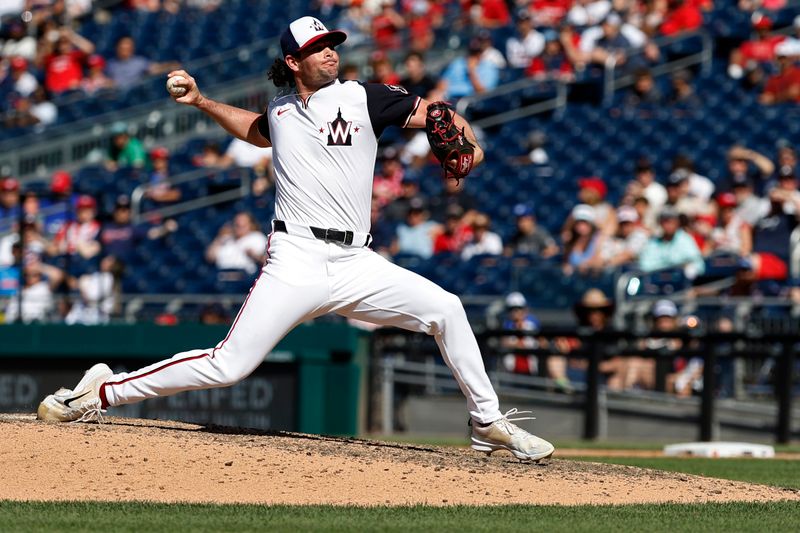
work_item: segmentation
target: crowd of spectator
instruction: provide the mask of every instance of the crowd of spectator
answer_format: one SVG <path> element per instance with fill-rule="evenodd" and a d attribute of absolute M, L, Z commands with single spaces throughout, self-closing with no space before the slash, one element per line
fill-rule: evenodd
<path fill-rule="evenodd" d="M 672 299 L 659 299 L 652 303 L 647 314 L 648 336 L 633 342 L 626 341 L 616 346 L 611 337 L 607 338 L 598 367 L 601 382 L 609 392 L 638 391 L 658 391 L 686 397 L 703 393 L 704 359 L 697 355 L 699 347 L 697 339 L 688 339 L 660 334 L 690 333 L 694 329 L 702 327 L 709 328 L 721 333 L 733 332 L 733 320 L 724 316 L 715 319 L 713 324 L 704 324 L 694 315 L 682 312 Z M 513 292 L 506 295 L 501 328 L 510 332 L 502 338 L 501 353 L 496 362 L 499 367 L 508 372 L 549 378 L 552 390 L 570 395 L 587 381 L 589 346 L 585 346 L 579 337 L 542 337 L 540 320 L 528 306 L 525 298 L 521 293 Z M 612 319 L 615 312 L 615 302 L 597 288 L 587 290 L 573 308 L 575 320 L 584 335 L 613 330 Z M 733 397 L 736 382 L 742 383 L 742 377 L 735 375 L 731 359 L 718 362 L 717 391 L 721 397 Z M 752 381 L 761 382 L 766 381 L 771 363 L 766 362 Z M 623 355 L 615 354 L 617 349 L 629 352 Z M 687 349 L 693 350 L 695 354 L 687 353 Z"/>
<path fill-rule="evenodd" d="M 319 4 L 321 18 L 334 17 L 334 25 L 349 33 L 344 47 L 370 46 L 375 51 L 369 66 L 343 65 L 343 76 L 404 85 L 414 93 L 451 101 L 492 90 L 505 77 L 529 76 L 541 80 L 573 81 L 611 65 L 625 73 L 635 74 L 638 80 L 626 104 L 652 106 L 665 103 L 693 106 L 696 100 L 688 71 L 674 77 L 671 95 L 661 95 L 648 70 L 665 59 L 655 40 L 701 29 L 714 7 L 713 0 L 668 0 L 649 2 L 638 0 L 464 0 L 371 0 L 330 0 Z M 89 15 L 107 22 L 112 18 L 97 17 L 90 2 L 39 2 L 21 0 L 8 5 L 0 32 L 0 110 L 6 127 L 39 130 L 57 121 L 58 109 L 51 101 L 55 96 L 76 93 L 92 98 L 112 92 L 123 92 L 147 76 L 166 72 L 178 65 L 174 61 L 157 62 L 137 52 L 137 44 L 130 34 L 117 38 L 113 50 L 100 50 L 80 34 L 81 21 Z M 800 37 L 774 34 L 770 12 L 784 5 L 760 4 L 756 11 L 749 2 L 741 4 L 740 9 L 753 12 L 753 37 L 731 52 L 729 74 L 743 81 L 748 89 L 759 91 L 763 104 L 793 102 L 800 98 L 800 80 L 795 63 L 800 55 Z M 185 7 L 213 11 L 220 6 L 220 0 L 131 0 L 108 8 L 114 10 L 135 10 L 175 14 Z M 462 53 L 436 73 L 424 70 L 424 55 L 435 48 L 457 46 Z M 403 61 L 395 64 L 398 54 L 407 54 Z M 800 16 L 794 24 L 800 33 Z"/>
<path fill-rule="evenodd" d="M 409 254 L 427 258 L 439 253 L 458 254 L 465 260 L 477 255 L 521 255 L 560 261 L 565 275 L 625 267 L 651 271 L 678 267 L 690 280 L 704 274 L 704 260 L 712 255 L 727 254 L 741 258 L 741 278 L 786 281 L 788 274 L 790 236 L 798 222 L 800 199 L 794 147 L 781 145 L 774 159 L 738 145 L 729 149 L 724 178 L 717 184 L 693 171 L 693 161 L 679 155 L 672 161 L 672 172 L 665 176 L 656 176 L 654 162 L 641 158 L 617 205 L 608 203 L 608 188 L 601 176 L 576 179 L 575 204 L 556 238 L 536 222 L 534 205 L 521 203 L 512 208 L 516 229 L 503 240 L 491 228 L 491 217 L 481 211 L 470 191 L 469 181 L 447 180 L 440 195 L 428 198 L 420 194 L 417 174 L 405 171 L 396 149 L 387 150 L 374 183 L 373 228 L 376 250 L 389 255 Z"/>
<path fill-rule="evenodd" d="M 741 80 L 744 88 L 759 94 L 759 100 L 762 104 L 769 105 L 788 103 L 797 103 L 800 99 L 800 73 L 796 64 L 800 58 L 800 14 L 793 21 L 793 33 L 789 35 L 773 32 L 773 21 L 767 14 L 755 13 L 752 19 L 752 37 L 731 52 L 728 73 L 731 78 Z"/>
<path fill-rule="evenodd" d="M 0 111 L 0 120 L 4 127 L 30 131 L 41 131 L 58 120 L 58 107 L 54 102 L 55 98 L 69 96 L 93 98 L 123 93 L 149 75 L 164 73 L 178 65 L 174 62 L 156 62 L 136 53 L 136 43 L 129 34 L 117 38 L 113 52 L 105 54 L 98 51 L 95 44 L 80 34 L 81 20 L 92 12 L 92 2 L 40 2 L 25 0 L 9 4 L 0 14 Z M 183 2 L 131 2 L 127 5 L 111 6 L 112 9 L 169 10 L 171 5 L 180 6 Z"/>
<path fill-rule="evenodd" d="M 167 220 L 157 224 L 136 225 L 132 223 L 130 198 L 125 194 L 118 197 L 110 214 L 101 213 L 96 199 L 92 196 L 74 192 L 72 176 L 63 170 L 53 174 L 47 191 L 26 190 L 23 195 L 18 180 L 7 176 L 0 181 L 0 294 L 8 297 L 4 312 L 6 323 L 20 318 L 25 322 L 60 319 L 70 324 L 97 324 L 107 322 L 113 314 L 119 314 L 119 298 L 125 265 L 144 241 L 158 239 L 178 229 L 175 220 Z M 17 280 L 21 280 L 21 310 Z M 57 294 L 71 297 L 56 298 Z"/>

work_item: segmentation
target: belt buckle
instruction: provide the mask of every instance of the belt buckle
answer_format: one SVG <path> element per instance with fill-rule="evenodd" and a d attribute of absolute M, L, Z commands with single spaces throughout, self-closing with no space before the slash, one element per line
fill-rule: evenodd
<path fill-rule="evenodd" d="M 325 231 L 324 241 L 329 242 L 337 242 L 335 238 L 330 233 L 339 232 L 339 230 L 332 228 L 326 228 Z"/>

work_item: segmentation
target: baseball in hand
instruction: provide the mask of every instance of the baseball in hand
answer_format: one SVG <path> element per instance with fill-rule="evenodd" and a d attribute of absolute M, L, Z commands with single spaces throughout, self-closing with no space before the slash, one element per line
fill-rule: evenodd
<path fill-rule="evenodd" d="M 171 96 L 176 97 L 180 97 L 184 96 L 187 92 L 186 87 L 178 86 L 177 83 L 181 83 L 186 81 L 185 77 L 178 75 L 168 78 L 166 85 L 167 90 Z"/>

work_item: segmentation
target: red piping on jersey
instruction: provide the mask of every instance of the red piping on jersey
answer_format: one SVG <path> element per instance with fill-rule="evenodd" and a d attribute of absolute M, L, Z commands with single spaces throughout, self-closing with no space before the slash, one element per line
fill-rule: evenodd
<path fill-rule="evenodd" d="M 176 364 L 203 358 L 209 356 L 214 359 L 216 351 L 222 348 L 225 343 L 230 337 L 240 317 L 246 306 L 253 291 L 263 272 L 263 268 L 255 280 L 237 316 L 226 337 L 220 345 L 211 352 L 189 357 L 175 361 L 171 361 L 161 366 L 143 374 L 136 376 L 132 376 L 120 381 L 114 382 L 107 382 L 101 385 L 99 392 L 102 407 L 106 409 L 109 405 L 106 394 L 105 387 L 119 385 L 154 374 Z M 269 257 L 269 251 L 271 240 L 273 233 L 271 233 L 269 237 L 266 250 L 267 256 L 265 260 L 264 267 L 268 263 Z"/>
<path fill-rule="evenodd" d="M 421 97 L 418 96 L 416 100 L 415 104 L 413 108 L 409 114 L 405 122 L 402 127 L 404 128 L 408 127 L 408 125 L 415 114 L 422 100 Z"/>
<path fill-rule="evenodd" d="M 179 360 L 169 362 L 161 366 L 143 374 L 136 376 L 132 376 L 120 381 L 114 382 L 107 382 L 101 385 L 99 393 L 101 401 L 102 408 L 108 407 L 108 403 L 105 390 L 105 387 L 110 386 L 121 385 L 128 382 L 148 376 L 174 365 L 184 362 L 198 359 L 209 356 L 209 353 L 205 353 L 198 355 L 189 357 Z"/>

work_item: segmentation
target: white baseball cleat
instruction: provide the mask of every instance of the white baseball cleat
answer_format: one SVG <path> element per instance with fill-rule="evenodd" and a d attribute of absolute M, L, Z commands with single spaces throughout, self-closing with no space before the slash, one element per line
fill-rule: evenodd
<path fill-rule="evenodd" d="M 62 388 L 45 398 L 38 407 L 37 418 L 46 421 L 64 422 L 83 421 L 102 421 L 103 408 L 99 393 L 100 386 L 114 374 L 106 364 L 96 364 L 88 370 L 73 390 Z"/>
<path fill-rule="evenodd" d="M 554 451 L 554 446 L 543 439 L 531 434 L 517 426 L 511 421 L 530 420 L 534 417 L 509 418 L 510 416 L 529 413 L 529 411 L 519 411 L 515 408 L 510 410 L 501 418 L 486 426 L 481 426 L 473 421 L 472 425 L 471 448 L 477 451 L 485 452 L 489 455 L 496 450 L 507 450 L 520 460 L 538 461 L 550 457 Z"/>

